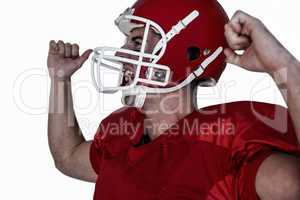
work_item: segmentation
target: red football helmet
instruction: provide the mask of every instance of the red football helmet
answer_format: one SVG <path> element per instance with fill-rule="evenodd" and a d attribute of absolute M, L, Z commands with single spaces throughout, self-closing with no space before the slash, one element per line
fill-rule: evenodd
<path fill-rule="evenodd" d="M 99 47 L 94 50 L 92 65 L 92 73 L 93 80 L 99 92 L 112 93 L 122 89 L 124 97 L 132 95 L 136 96 L 134 105 L 140 108 L 143 104 L 147 93 L 168 93 L 179 89 L 187 85 L 196 79 L 204 85 L 215 85 L 224 69 L 226 65 L 223 49 L 227 47 L 227 43 L 224 34 L 224 26 L 228 21 L 228 16 L 220 5 L 216 0 L 179 0 L 175 1 L 169 0 L 139 0 L 130 8 L 129 8 L 117 18 L 116 24 L 123 33 L 127 35 L 135 28 L 140 27 L 144 27 L 144 37 L 139 51 L 121 48 L 103 47 Z M 161 38 L 151 52 L 147 52 L 145 48 L 150 30 L 154 30 Z M 122 85 L 124 65 L 134 65 L 134 77 L 132 82 L 128 85 Z M 121 52 L 132 56 L 125 57 L 117 56 L 116 52 Z"/>

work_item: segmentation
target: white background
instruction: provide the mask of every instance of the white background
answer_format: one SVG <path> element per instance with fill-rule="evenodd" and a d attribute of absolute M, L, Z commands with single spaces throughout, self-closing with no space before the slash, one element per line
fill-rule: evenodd
<path fill-rule="evenodd" d="M 94 185 L 69 178 L 63 175 L 55 169 L 48 147 L 47 138 L 47 115 L 49 80 L 47 75 L 46 60 L 49 40 L 53 39 L 79 43 L 82 49 L 92 48 L 103 45 L 114 46 L 121 46 L 124 39 L 122 35 L 114 25 L 113 20 L 126 8 L 130 6 L 134 1 L 116 0 L 103 1 L 99 0 L 72 1 L 52 0 L 42 1 L 34 0 L 12 0 L 0 2 L 0 31 L 1 83 L 1 105 L 0 174 L 0 199 L 50 199 L 92 199 Z M 300 58 L 300 28 L 299 24 L 300 14 L 298 1 L 290 0 L 277 0 L 267 1 L 255 0 L 247 1 L 219 0 L 230 16 L 239 8 L 261 19 L 274 34 L 296 57 Z M 284 105 L 283 101 L 271 79 L 265 74 L 252 73 L 233 66 L 228 66 L 220 81 L 220 86 L 231 85 L 227 90 L 208 89 L 199 91 L 199 105 L 203 106 L 216 103 L 250 99 Z M 99 122 L 109 113 L 120 106 L 120 94 L 112 96 L 98 96 L 91 83 L 89 66 L 90 60 L 73 76 L 75 107 L 80 124 L 87 139 L 91 139 Z"/>

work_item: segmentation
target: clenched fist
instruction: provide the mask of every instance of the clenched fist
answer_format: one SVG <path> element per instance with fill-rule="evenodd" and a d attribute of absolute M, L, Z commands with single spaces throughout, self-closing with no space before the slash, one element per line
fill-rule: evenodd
<path fill-rule="evenodd" d="M 237 11 L 234 15 L 230 21 L 225 27 L 225 35 L 228 42 L 230 48 L 224 50 L 227 57 L 227 62 L 240 66 L 251 71 L 272 73 L 271 72 L 277 71 L 285 67 L 293 57 L 280 43 L 270 32 L 261 21 L 254 17 L 253 17 L 246 13 L 241 11 Z M 237 54 L 235 51 L 238 50 L 243 50 L 243 54 Z"/>
<path fill-rule="evenodd" d="M 83 64 L 88 58 L 92 51 L 91 49 L 87 50 L 80 56 L 79 53 L 79 46 L 76 44 L 65 43 L 61 41 L 56 42 L 52 40 L 49 44 L 49 49 L 47 62 L 50 78 L 53 79 L 65 80 L 70 79 L 73 73 L 77 71 Z"/>

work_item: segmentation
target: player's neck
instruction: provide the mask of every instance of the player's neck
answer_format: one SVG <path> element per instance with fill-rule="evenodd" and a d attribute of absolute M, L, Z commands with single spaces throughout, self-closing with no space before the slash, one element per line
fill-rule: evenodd
<path fill-rule="evenodd" d="M 171 94 L 159 99 L 156 103 L 152 103 L 148 105 L 146 110 L 144 110 L 146 115 L 145 120 L 145 127 L 147 130 L 147 132 L 152 140 L 155 139 L 165 132 L 168 129 L 182 119 L 196 110 L 193 102 L 195 101 L 194 97 L 191 93 L 187 93 L 187 91 L 182 91 L 175 94 Z"/>
<path fill-rule="evenodd" d="M 173 114 L 159 113 L 151 115 L 146 115 L 145 122 L 145 128 L 146 128 L 150 138 L 153 140 L 160 136 L 162 134 L 168 129 L 172 126 L 176 124 L 177 122 L 193 112 L 195 110 L 190 110 L 189 112 L 179 113 Z"/>

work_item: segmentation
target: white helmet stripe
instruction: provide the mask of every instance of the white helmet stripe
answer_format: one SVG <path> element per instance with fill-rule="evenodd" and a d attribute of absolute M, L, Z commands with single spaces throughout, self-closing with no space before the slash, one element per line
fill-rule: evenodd
<path fill-rule="evenodd" d="M 192 12 L 182 20 L 181 20 L 174 26 L 172 28 L 166 35 L 167 41 L 168 42 L 176 35 L 178 34 L 184 29 L 195 19 L 199 16 L 199 12 L 195 10 Z M 155 48 L 154 49 L 153 54 L 155 54 L 161 49 L 163 45 L 163 41 L 161 39 L 157 44 Z"/>

